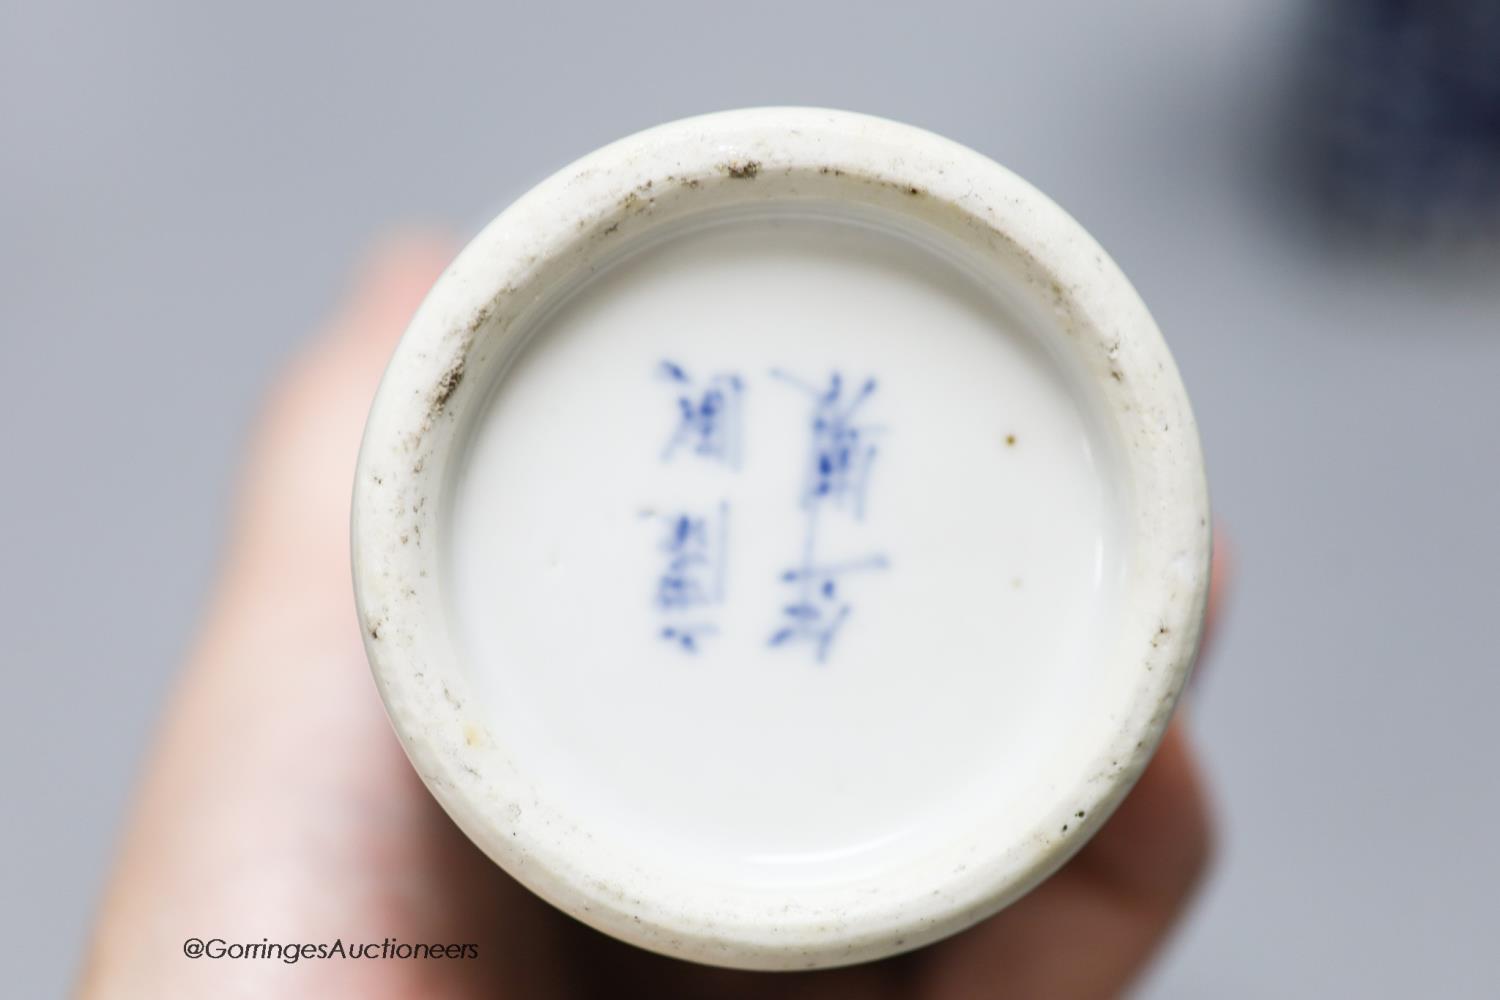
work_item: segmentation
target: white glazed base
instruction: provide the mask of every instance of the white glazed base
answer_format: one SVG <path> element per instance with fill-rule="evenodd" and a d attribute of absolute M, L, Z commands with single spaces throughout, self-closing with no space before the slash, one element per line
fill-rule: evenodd
<path fill-rule="evenodd" d="M 747 891 L 775 885 L 794 897 L 811 885 L 881 877 L 913 856 L 940 851 L 955 829 L 1025 820 L 1056 805 L 1038 760 L 1065 761 L 1102 722 L 1079 707 L 1113 684 L 1096 639 L 1109 634 L 1123 563 L 1111 481 L 1094 456 L 1110 447 L 1106 432 L 1077 410 L 1073 385 L 1028 329 L 945 261 L 870 227 L 798 218 L 727 221 L 630 257 L 547 321 L 477 415 L 446 538 L 454 624 L 490 729 L 503 734 L 514 759 L 576 822 L 646 862 Z M 781 578 L 801 564 L 809 511 L 800 501 L 808 449 L 808 393 L 776 373 L 878 380 L 860 415 L 874 449 L 860 513 L 832 508 L 817 513 L 820 562 L 878 556 L 888 564 L 846 573 L 812 610 L 847 611 L 820 651 L 821 628 L 798 643 L 771 643 L 799 589 Z M 664 358 L 692 372 L 729 372 L 741 381 L 733 456 L 663 453 L 678 424 L 678 383 L 657 373 Z M 702 516 L 715 535 L 693 545 L 707 572 L 682 574 L 723 591 L 662 609 L 653 598 L 671 555 L 662 551 L 664 513 Z M 705 631 L 685 645 L 676 632 L 696 624 Z"/>
<path fill-rule="evenodd" d="M 1192 418 L 1163 343 L 1138 299 L 1102 252 L 1061 211 L 993 163 L 930 134 L 862 116 L 805 109 L 759 109 L 673 123 L 605 148 L 543 183 L 490 225 L 442 278 L 399 347 L 370 418 L 355 496 L 355 577 L 370 659 L 397 731 L 428 786 L 470 836 L 515 877 L 581 920 L 642 946 L 692 960 L 752 968 L 806 968 L 878 958 L 954 932 L 1017 898 L 1079 847 L 1118 801 L 1150 756 L 1191 662 L 1207 589 L 1207 505 Z M 826 644 L 802 631 L 779 643 L 789 567 L 802 565 L 811 509 L 804 499 L 810 395 L 787 375 L 821 387 L 831 372 L 878 382 L 859 412 L 876 454 L 852 508 L 816 514 L 817 544 L 833 558 L 879 558 L 875 569 L 839 578 L 840 625 Z M 666 606 L 652 598 L 661 575 L 660 518 L 707 510 L 717 527 L 716 600 Z M 733 373 L 741 409 L 733 456 L 674 439 L 673 385 L 663 363 L 705 378 Z"/>

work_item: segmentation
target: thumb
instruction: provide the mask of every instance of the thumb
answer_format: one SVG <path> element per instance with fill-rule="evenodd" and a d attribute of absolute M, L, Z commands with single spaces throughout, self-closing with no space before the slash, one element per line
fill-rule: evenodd
<path fill-rule="evenodd" d="M 241 475 L 230 555 L 231 575 L 249 575 L 284 596 L 287 587 L 321 588 L 341 597 L 347 595 L 348 504 L 362 428 L 382 372 L 393 349 L 420 302 L 452 256 L 452 243 L 436 234 L 408 232 L 383 239 L 357 269 L 344 303 L 274 383 L 251 435 L 250 455 Z"/>

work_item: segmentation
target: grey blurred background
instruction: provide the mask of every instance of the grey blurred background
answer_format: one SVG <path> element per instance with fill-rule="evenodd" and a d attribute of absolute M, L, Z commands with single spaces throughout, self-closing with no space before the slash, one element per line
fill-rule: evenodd
<path fill-rule="evenodd" d="M 736 106 L 793 102 L 851 108 L 920 124 L 982 150 L 1042 187 L 1091 230 L 1133 278 L 1170 340 L 1198 409 L 1217 509 L 1230 530 L 1237 577 L 1227 620 L 1190 708 L 1223 813 L 1221 861 L 1192 915 L 1139 991 L 1144 998 L 1500 996 L 1494 951 L 1500 782 L 1496 776 L 1500 530 L 1500 262 L 1490 246 L 1451 243 L 1416 210 L 1354 224 L 1330 201 L 1294 165 L 1310 141 L 1305 113 L 1330 77 L 1308 72 L 1309 5 L 1285 0 L 1158 3 L 821 4 L 367 4 L 36 3 L 0 5 L 0 328 L 3 332 L 3 651 L 9 716 L 0 733 L 11 782 L 1 837 L 9 996 L 51 996 L 70 983 L 144 747 L 211 580 L 240 444 L 269 378 L 330 308 L 360 250 L 393 223 L 439 222 L 467 235 L 529 185 L 592 147 L 668 118 Z"/>

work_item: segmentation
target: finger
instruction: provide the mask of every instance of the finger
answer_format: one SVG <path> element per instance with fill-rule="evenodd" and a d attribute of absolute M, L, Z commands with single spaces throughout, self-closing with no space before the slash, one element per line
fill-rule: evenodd
<path fill-rule="evenodd" d="M 1236 560 L 1235 551 L 1223 521 L 1215 520 L 1213 531 L 1210 589 L 1208 597 L 1206 613 L 1191 685 L 1195 689 L 1201 681 L 1213 642 L 1222 630 L 1224 610 L 1227 605 L 1228 596 Z"/>
<path fill-rule="evenodd" d="M 329 327 L 330 339 L 350 341 L 354 347 L 378 355 L 388 354 L 428 291 L 455 254 L 452 239 L 438 230 L 410 228 L 391 233 L 379 240 L 355 270 L 349 291 Z"/>
<path fill-rule="evenodd" d="M 260 592 L 273 593 L 287 582 L 287 565 L 296 562 L 298 577 L 325 594 L 346 595 L 348 499 L 363 425 L 377 386 L 392 349 L 425 294 L 450 258 L 451 244 L 433 235 L 402 235 L 387 239 L 358 269 L 349 294 L 325 328 L 291 364 L 272 389 L 252 441 L 250 458 L 241 475 L 231 569 L 256 573 Z"/>

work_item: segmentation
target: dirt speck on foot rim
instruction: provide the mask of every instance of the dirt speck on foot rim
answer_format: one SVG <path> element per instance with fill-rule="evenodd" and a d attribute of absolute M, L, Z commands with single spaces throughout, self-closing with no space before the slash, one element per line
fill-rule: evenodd
<path fill-rule="evenodd" d="M 744 160 L 742 161 L 734 161 L 726 164 L 722 167 L 729 177 L 736 179 L 753 179 L 760 173 L 761 165 L 757 160 Z"/>

